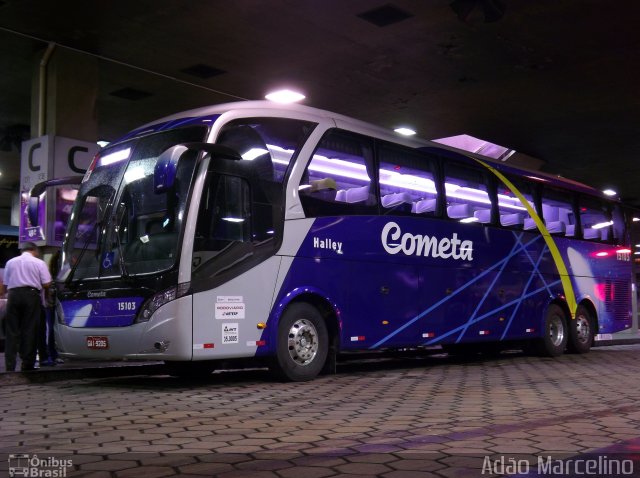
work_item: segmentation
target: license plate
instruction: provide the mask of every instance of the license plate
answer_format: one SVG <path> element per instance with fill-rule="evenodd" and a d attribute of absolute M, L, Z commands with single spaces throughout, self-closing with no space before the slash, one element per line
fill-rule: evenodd
<path fill-rule="evenodd" d="M 108 337 L 104 336 L 87 336 L 86 341 L 87 347 L 90 349 L 108 349 Z"/>

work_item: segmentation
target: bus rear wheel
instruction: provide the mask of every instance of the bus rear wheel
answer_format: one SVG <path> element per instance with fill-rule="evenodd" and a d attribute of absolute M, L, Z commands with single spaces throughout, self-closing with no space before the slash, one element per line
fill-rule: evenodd
<path fill-rule="evenodd" d="M 307 381 L 316 377 L 322 369 L 327 358 L 329 341 L 327 327 L 321 314 L 314 306 L 301 302 L 292 304 L 286 309 L 280 321 L 277 334 L 276 356 L 271 364 L 271 371 L 280 379 L 287 381 Z"/>
<path fill-rule="evenodd" d="M 570 322 L 568 343 L 567 347 L 569 352 L 573 353 L 582 354 L 589 352 L 594 339 L 595 328 L 593 319 L 589 311 L 586 307 L 579 305 L 576 310 L 575 319 Z"/>
<path fill-rule="evenodd" d="M 563 354 L 566 347 L 568 339 L 567 322 L 566 315 L 561 307 L 556 304 L 551 304 L 548 308 L 545 316 L 543 336 L 536 341 L 536 351 L 540 356 L 555 357 Z"/>

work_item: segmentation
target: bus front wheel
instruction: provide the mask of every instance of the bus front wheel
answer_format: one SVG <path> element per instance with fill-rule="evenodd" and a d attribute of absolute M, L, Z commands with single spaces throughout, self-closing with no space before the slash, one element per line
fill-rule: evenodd
<path fill-rule="evenodd" d="M 272 372 L 280 379 L 288 381 L 307 381 L 316 377 L 322 369 L 327 359 L 329 340 L 327 327 L 321 314 L 316 308 L 307 303 L 300 302 L 292 304 L 286 309 L 280 321 L 277 334 L 277 347 L 276 354 L 271 367 Z"/>
<path fill-rule="evenodd" d="M 536 346 L 538 354 L 542 356 L 553 357 L 562 355 L 567 345 L 568 336 L 566 315 L 561 307 L 556 304 L 551 304 L 548 308 L 545 316 L 543 336 L 537 341 Z"/>
<path fill-rule="evenodd" d="M 588 309 L 582 305 L 579 305 L 576 310 L 575 319 L 570 321 L 568 345 L 567 346 L 569 352 L 574 353 L 581 354 L 589 352 L 590 349 L 593 342 L 595 330 L 594 322 Z"/>

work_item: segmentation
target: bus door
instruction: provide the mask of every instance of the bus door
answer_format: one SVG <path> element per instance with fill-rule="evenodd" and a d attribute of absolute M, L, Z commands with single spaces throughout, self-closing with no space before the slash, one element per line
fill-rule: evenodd
<path fill-rule="evenodd" d="M 254 326 L 249 330 L 247 318 L 267 317 L 273 296 L 273 278 L 277 276 L 279 260 L 273 257 L 279 228 L 274 224 L 280 211 L 269 181 L 255 172 L 255 164 L 249 161 L 214 161 L 215 167 L 210 166 L 205 179 L 198 212 L 193 244 L 192 265 L 194 356 L 207 355 L 230 357 L 239 357 L 248 354 L 247 343 L 255 343 L 262 333 Z M 203 344 L 214 344 L 207 350 Z M 203 345 L 204 350 L 200 351 L 198 345 Z"/>

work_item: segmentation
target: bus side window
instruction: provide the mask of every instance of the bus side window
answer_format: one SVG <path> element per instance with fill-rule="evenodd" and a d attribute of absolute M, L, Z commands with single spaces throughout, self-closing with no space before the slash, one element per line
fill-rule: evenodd
<path fill-rule="evenodd" d="M 337 130 L 331 130 L 325 134 L 307 167 L 299 188 L 300 198 L 305 214 L 310 217 L 338 215 L 377 214 L 377 209 L 375 191 L 373 185 L 373 146 L 370 138 Z"/>
<path fill-rule="evenodd" d="M 238 177 L 209 173 L 207 179 L 199 210 L 194 242 L 194 251 L 206 251 L 216 253 L 220 252 L 233 242 L 246 242 L 250 240 L 250 221 L 249 212 L 250 208 L 249 193 L 249 186 L 246 180 Z"/>
<path fill-rule="evenodd" d="M 613 237 L 615 244 L 629 246 L 630 242 L 627 227 L 627 223 L 625 219 L 625 212 L 620 205 L 614 203 L 612 212 L 613 230 Z"/>
<path fill-rule="evenodd" d="M 600 242 L 611 242 L 613 239 L 613 233 L 610 208 L 607 202 L 599 198 L 582 196 L 579 203 L 580 211 L 580 219 L 583 238 L 589 240 Z"/>
<path fill-rule="evenodd" d="M 572 194 L 568 192 L 544 187 L 542 195 L 542 218 L 549 233 L 572 237 L 576 236 L 576 219 L 573 205 L 574 201 Z"/>
<path fill-rule="evenodd" d="M 534 220 L 531 217 L 526 207 L 516 195 L 514 191 L 510 190 L 506 185 L 501 183 L 498 186 L 497 194 L 499 218 L 500 224 L 504 227 L 515 229 L 523 229 L 528 230 L 536 228 Z M 524 198 L 531 207 L 535 210 L 535 203 L 533 197 L 533 186 L 534 185 L 510 176 L 509 181 Z"/>
<path fill-rule="evenodd" d="M 463 223 L 492 223 L 491 213 L 492 204 L 487 187 L 488 181 L 483 171 L 470 166 L 445 163 L 445 175 L 446 213 L 448 217 Z"/>
<path fill-rule="evenodd" d="M 435 167 L 431 156 L 427 153 L 421 153 L 407 148 L 403 148 L 389 144 L 383 144 L 379 149 L 380 162 L 379 177 L 381 203 L 383 214 L 405 214 L 435 216 L 437 211 L 437 194 L 434 171 Z"/>

